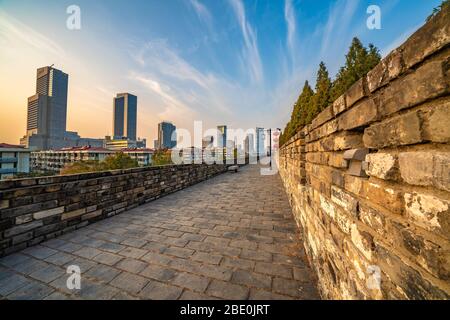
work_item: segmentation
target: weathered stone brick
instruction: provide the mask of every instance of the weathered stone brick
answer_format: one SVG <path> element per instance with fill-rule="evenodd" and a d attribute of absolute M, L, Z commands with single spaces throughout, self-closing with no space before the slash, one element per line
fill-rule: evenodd
<path fill-rule="evenodd" d="M 377 120 L 378 114 L 377 107 L 373 99 L 365 99 L 354 106 L 349 110 L 339 116 L 338 121 L 338 125 L 340 130 L 346 130 L 353 129 L 358 127 L 365 126 Z"/>
<path fill-rule="evenodd" d="M 438 103 L 422 111 L 421 113 L 423 121 L 423 139 L 434 142 L 445 143 L 450 143 L 450 102 L 449 101 L 441 103 Z"/>
<path fill-rule="evenodd" d="M 10 229 L 6 230 L 5 231 L 4 233 L 5 237 L 9 237 L 14 236 L 40 227 L 44 224 L 43 223 L 42 221 L 35 221 L 33 222 L 16 226 Z"/>
<path fill-rule="evenodd" d="M 363 147 L 362 136 L 362 134 L 356 132 L 344 131 L 346 132 L 337 133 L 339 134 L 326 139 L 332 139 L 331 142 L 331 149 L 328 145 L 326 149 L 329 151 L 332 150 L 341 150 L 354 149 Z"/>
<path fill-rule="evenodd" d="M 398 116 L 373 125 L 365 129 L 363 139 L 365 146 L 369 148 L 382 148 L 390 146 L 408 145 L 418 143 L 422 141 L 420 126 L 420 120 L 417 112 L 411 112 L 404 115 Z"/>
<path fill-rule="evenodd" d="M 346 97 L 344 93 L 342 96 L 341 96 L 333 102 L 333 112 L 335 116 L 336 116 L 346 110 Z"/>
<path fill-rule="evenodd" d="M 435 17 L 412 35 L 400 48 L 402 50 L 406 66 L 409 68 L 422 61 L 428 56 L 442 48 L 450 42 L 450 26 L 448 22 L 450 19 L 450 14 L 449 10 L 441 10 L 440 14 Z"/>
<path fill-rule="evenodd" d="M 371 207 L 366 204 L 360 203 L 359 210 L 359 217 L 362 222 L 380 235 L 385 237 L 386 233 L 386 220 L 385 216 L 382 212 Z"/>
<path fill-rule="evenodd" d="M 0 200 L 0 209 L 4 209 L 9 207 L 9 200 Z"/>
<path fill-rule="evenodd" d="M 376 259 L 377 263 L 388 276 L 391 282 L 396 286 L 400 288 L 406 299 L 416 299 L 420 300 L 427 299 L 448 299 L 449 295 L 430 281 L 417 271 L 412 268 L 407 264 L 404 263 L 399 257 L 386 247 L 377 241 L 375 244 Z"/>
<path fill-rule="evenodd" d="M 397 155 L 389 153 L 383 152 L 378 152 L 376 153 L 368 154 L 365 161 L 368 163 L 368 168 L 366 172 L 369 176 L 373 176 L 381 179 L 388 180 L 398 180 L 399 176 L 399 168 Z"/>
<path fill-rule="evenodd" d="M 15 222 L 16 225 L 18 225 L 30 222 L 33 220 L 33 215 L 31 214 L 28 214 L 24 215 L 16 217 Z"/>
<path fill-rule="evenodd" d="M 328 154 L 328 165 L 337 168 L 347 168 L 348 166 L 348 161 L 344 159 L 343 154 L 342 152 L 335 152 Z"/>
<path fill-rule="evenodd" d="M 372 92 L 385 85 L 397 77 L 402 73 L 403 69 L 403 64 L 401 52 L 400 50 L 394 50 L 385 58 L 373 69 L 368 73 L 367 78 L 367 82 L 369 91 Z"/>
<path fill-rule="evenodd" d="M 370 261 L 372 260 L 372 252 L 374 248 L 373 236 L 369 233 L 365 231 L 360 230 L 357 225 L 358 224 L 353 224 L 351 228 L 351 240 L 352 242 L 355 246 L 364 256 L 364 257 Z"/>
<path fill-rule="evenodd" d="M 393 113 L 419 104 L 429 99 L 437 97 L 449 91 L 449 81 L 447 73 L 448 63 L 441 60 L 430 62 L 421 67 L 415 72 L 393 82 L 382 91 L 378 98 L 380 103 L 379 108 L 380 116 L 389 115 Z"/>
<path fill-rule="evenodd" d="M 318 127 L 324 123 L 332 119 L 334 115 L 333 114 L 333 109 L 332 105 L 331 105 L 326 108 L 318 115 L 314 118 L 311 124 L 311 129 L 314 129 Z"/>
<path fill-rule="evenodd" d="M 421 152 L 404 152 L 399 154 L 399 163 L 401 176 L 405 182 L 413 185 L 428 186 L 433 186 L 439 189 L 450 191 L 450 152 L 429 152 L 425 151 Z"/>
<path fill-rule="evenodd" d="M 368 181 L 368 182 L 363 183 L 363 188 L 362 195 L 367 199 L 374 203 L 379 205 L 385 208 L 391 212 L 401 214 L 403 211 L 403 196 L 402 191 L 390 185 Z"/>
<path fill-rule="evenodd" d="M 353 215 L 357 216 L 358 204 L 358 200 L 354 197 L 347 193 L 343 190 L 335 186 L 331 186 L 331 200 L 338 205 Z"/>
<path fill-rule="evenodd" d="M 405 193 L 404 197 L 405 201 L 405 210 L 407 217 L 417 225 L 429 231 L 438 233 L 450 239 L 450 200 L 442 199 L 434 195 L 419 193 Z"/>
<path fill-rule="evenodd" d="M 364 77 L 359 80 L 347 90 L 346 95 L 346 100 L 347 108 L 349 108 L 354 105 L 354 104 L 365 96 L 365 89 L 364 87 L 365 77 Z"/>
<path fill-rule="evenodd" d="M 61 220 L 64 220 L 76 218 L 86 213 L 86 208 L 82 208 L 84 209 L 79 209 L 74 211 L 68 212 L 61 215 Z"/>
<path fill-rule="evenodd" d="M 47 210 L 37 212 L 33 214 L 34 218 L 34 219 L 38 220 L 39 219 L 43 219 L 52 216 L 60 214 L 64 212 L 64 206 L 56 208 Z"/>
<path fill-rule="evenodd" d="M 83 215 L 82 218 L 82 220 L 87 220 L 100 216 L 103 212 L 103 210 L 101 209 L 99 210 L 98 210 L 91 212 L 88 213 Z"/>

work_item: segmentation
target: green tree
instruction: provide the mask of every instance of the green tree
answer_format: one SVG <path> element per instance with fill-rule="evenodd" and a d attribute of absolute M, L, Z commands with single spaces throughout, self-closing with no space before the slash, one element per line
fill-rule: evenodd
<path fill-rule="evenodd" d="M 104 160 L 100 162 L 95 160 L 81 161 L 76 162 L 68 165 L 60 171 L 64 175 L 69 174 L 74 174 L 92 172 L 114 170 L 122 169 L 126 169 L 138 167 L 138 162 L 122 152 L 115 153 L 117 154 L 107 156 Z"/>
<path fill-rule="evenodd" d="M 352 39 L 352 43 L 346 56 L 346 62 L 344 67 L 341 67 L 332 86 L 331 93 L 331 101 L 335 100 L 349 89 L 353 84 L 364 76 L 380 62 L 381 58 L 379 51 L 373 44 L 369 44 L 368 49 L 364 47 L 360 40 L 356 37 Z"/>
<path fill-rule="evenodd" d="M 152 156 L 152 165 L 165 165 L 172 164 L 171 153 L 171 151 L 166 149 L 159 149 L 161 150 L 157 150 Z"/>
<path fill-rule="evenodd" d="M 307 124 L 311 123 L 314 118 L 331 103 L 331 99 L 330 92 L 332 83 L 327 69 L 324 63 L 325 62 L 321 62 L 317 74 L 316 87 L 314 96 L 310 100 L 307 109 L 308 110 L 306 120 Z"/>
<path fill-rule="evenodd" d="M 104 161 L 99 164 L 106 170 L 128 169 L 138 167 L 138 163 L 137 160 L 133 159 L 128 155 L 123 153 L 124 152 L 119 152 L 111 156 L 106 157 Z"/>

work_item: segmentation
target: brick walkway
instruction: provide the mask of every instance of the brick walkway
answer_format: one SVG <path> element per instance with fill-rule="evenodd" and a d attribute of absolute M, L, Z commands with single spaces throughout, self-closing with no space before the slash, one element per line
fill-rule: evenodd
<path fill-rule="evenodd" d="M 237 174 L 227 173 L 174 194 L 60 237 L 0 259 L 0 298 L 15 299 L 209 299 L 215 298 L 236 299 L 318 299 L 311 271 L 304 261 L 304 254 L 299 238 L 279 176 L 260 176 L 258 167 L 252 165 L 241 169 Z M 77 265 L 82 269 L 81 290 L 69 290 L 66 286 L 68 265 Z"/>

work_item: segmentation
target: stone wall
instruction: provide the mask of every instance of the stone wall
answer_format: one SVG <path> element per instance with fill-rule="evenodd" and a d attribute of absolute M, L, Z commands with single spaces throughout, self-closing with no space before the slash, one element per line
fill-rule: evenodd
<path fill-rule="evenodd" d="M 0 181 L 0 257 L 87 225 L 93 222 L 109 217 L 189 186 L 226 171 L 227 165 L 190 164 L 131 169 L 73 175 L 26 179 Z"/>
<path fill-rule="evenodd" d="M 352 86 L 346 93 L 316 117 L 311 124 L 300 131 L 281 148 L 279 160 L 280 171 L 297 223 L 304 231 L 304 241 L 308 257 L 318 276 L 322 298 L 337 299 L 441 299 L 450 297 L 450 44 L 450 12 L 441 13 L 422 27 L 402 45 L 391 53 L 365 77 Z M 377 286 L 379 274 L 382 285 Z"/>

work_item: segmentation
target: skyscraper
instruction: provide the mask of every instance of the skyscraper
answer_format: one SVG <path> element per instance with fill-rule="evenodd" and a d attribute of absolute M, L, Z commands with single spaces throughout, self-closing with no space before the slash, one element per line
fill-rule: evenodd
<path fill-rule="evenodd" d="M 175 132 L 176 128 L 172 123 L 164 121 L 158 124 L 158 142 L 159 146 L 157 146 L 161 149 L 166 149 L 164 148 L 170 149 L 175 147 L 176 145 L 176 136 L 174 140 L 172 140 L 172 134 Z"/>
<path fill-rule="evenodd" d="M 256 148 L 257 156 L 265 156 L 265 137 L 264 128 L 256 128 Z"/>
<path fill-rule="evenodd" d="M 217 147 L 221 148 L 225 148 L 227 145 L 226 146 L 227 140 L 227 125 L 217 126 L 218 133 L 217 142 Z"/>
<path fill-rule="evenodd" d="M 36 94 L 28 98 L 27 115 L 27 132 L 21 143 L 33 149 L 43 149 L 60 148 L 65 146 L 66 123 L 67 111 L 68 75 L 60 70 L 56 69 L 51 66 L 37 68 Z"/>
<path fill-rule="evenodd" d="M 113 126 L 113 133 L 114 139 L 119 139 L 126 138 L 130 140 L 136 140 L 137 132 L 137 97 L 131 94 L 127 93 L 119 93 L 114 99 Z"/>

